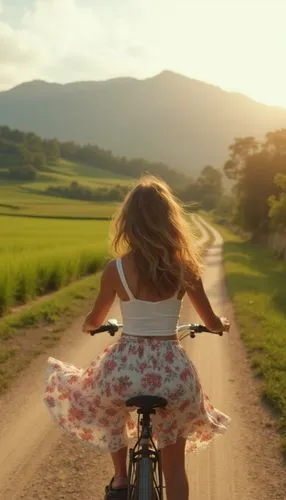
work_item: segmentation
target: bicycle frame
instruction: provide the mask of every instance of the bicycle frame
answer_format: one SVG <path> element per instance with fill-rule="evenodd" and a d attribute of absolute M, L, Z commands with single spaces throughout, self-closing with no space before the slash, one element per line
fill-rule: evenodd
<path fill-rule="evenodd" d="M 152 433 L 152 425 L 150 415 L 156 413 L 154 409 L 150 411 L 143 412 L 138 408 L 138 438 L 134 448 L 129 449 L 128 485 L 128 500 L 163 500 L 163 477 L 162 472 L 160 450 L 158 450 L 153 440 Z"/>

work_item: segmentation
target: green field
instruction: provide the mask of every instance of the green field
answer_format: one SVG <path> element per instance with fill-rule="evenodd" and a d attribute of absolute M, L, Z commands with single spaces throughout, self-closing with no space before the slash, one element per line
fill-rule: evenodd
<path fill-rule="evenodd" d="M 283 437 L 283 449 L 286 456 L 286 314 L 286 296 L 285 292 L 286 274 L 286 262 L 277 260 L 270 252 L 258 246 L 252 244 L 224 228 L 217 226 L 224 239 L 224 257 L 227 285 L 234 307 L 237 321 L 240 328 L 241 334 L 249 353 L 251 365 L 256 376 L 260 378 L 262 383 L 261 388 L 263 399 L 269 403 L 276 410 L 279 422 L 279 427 Z"/>
<path fill-rule="evenodd" d="M 112 216 L 116 207 L 116 203 L 99 203 L 76 200 L 53 196 L 49 196 L 44 193 L 48 186 L 68 186 L 72 181 L 76 181 L 81 185 L 91 188 L 110 187 L 117 185 L 124 185 L 131 186 L 133 181 L 130 177 L 118 177 L 110 172 L 99 169 L 86 165 L 78 164 L 64 160 L 60 160 L 57 166 L 50 167 L 45 171 L 39 173 L 36 181 L 23 182 L 18 182 L 12 181 L 0 176 L 0 214 L 50 216 L 56 217 L 87 218 L 108 217 Z M 1 167 L 0 172 L 5 173 L 6 169 Z"/>
<path fill-rule="evenodd" d="M 25 302 L 39 295 L 45 294 L 60 288 L 77 279 L 93 272 L 100 268 L 107 256 L 107 247 L 109 222 L 105 221 L 37 219 L 26 217 L 18 217 L 0 216 L 1 235 L 0 248 L 0 309 L 3 314 L 14 306 Z"/>

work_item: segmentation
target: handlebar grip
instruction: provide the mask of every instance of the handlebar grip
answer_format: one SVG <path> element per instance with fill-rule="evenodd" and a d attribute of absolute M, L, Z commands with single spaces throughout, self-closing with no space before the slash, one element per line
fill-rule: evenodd
<path fill-rule="evenodd" d="M 109 331 L 110 327 L 110 325 L 101 325 L 101 326 L 94 330 L 92 330 L 89 332 L 91 336 L 94 336 L 95 334 Z"/>

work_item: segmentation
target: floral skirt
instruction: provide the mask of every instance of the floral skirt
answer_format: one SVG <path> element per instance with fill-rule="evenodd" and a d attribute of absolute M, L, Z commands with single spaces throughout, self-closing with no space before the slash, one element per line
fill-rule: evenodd
<path fill-rule="evenodd" d="M 196 369 L 188 357 L 180 342 L 176 340 L 164 341 L 123 336 L 115 343 L 105 349 L 104 353 L 94 360 L 88 368 L 84 370 L 50 357 L 48 361 L 47 380 L 44 401 L 52 415 L 61 427 L 74 436 L 93 445 L 101 452 L 115 452 L 128 445 L 128 438 L 136 437 L 137 425 L 137 413 L 125 407 L 125 402 L 128 398 L 139 395 L 154 395 L 166 398 L 168 403 L 165 409 L 156 409 L 156 414 L 152 416 L 152 422 L 155 440 L 161 449 L 176 442 L 179 437 L 186 437 L 186 451 L 196 451 L 206 446 L 215 435 L 224 433 L 227 429 L 230 420 L 228 416 L 213 407 L 208 398 L 203 392 Z"/>

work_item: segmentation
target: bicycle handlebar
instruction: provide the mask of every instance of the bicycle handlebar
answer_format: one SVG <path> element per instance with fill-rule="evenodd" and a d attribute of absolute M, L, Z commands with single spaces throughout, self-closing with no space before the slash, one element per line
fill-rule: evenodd
<path fill-rule="evenodd" d="M 215 334 L 221 336 L 223 335 L 223 332 L 214 332 L 210 330 L 204 325 L 200 324 L 191 323 L 189 324 L 181 325 L 177 327 L 177 331 L 185 330 L 189 330 L 191 338 L 193 338 L 199 333 L 208 333 Z M 96 329 L 89 331 L 90 335 L 93 336 L 98 333 L 107 332 L 113 337 L 121 327 L 122 329 L 123 325 L 122 324 L 118 324 L 117 320 L 112 319 L 106 324 L 102 325 Z"/>

